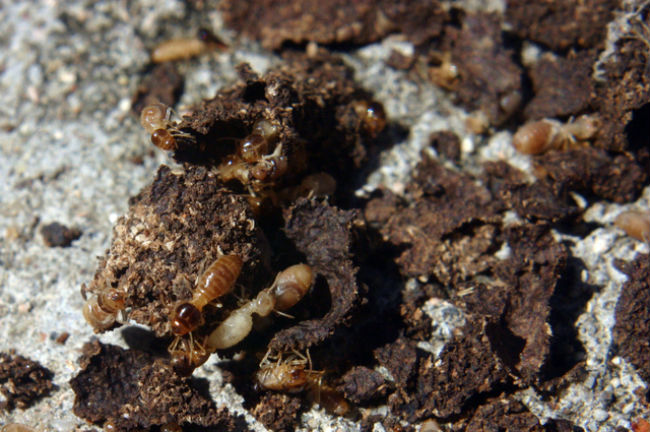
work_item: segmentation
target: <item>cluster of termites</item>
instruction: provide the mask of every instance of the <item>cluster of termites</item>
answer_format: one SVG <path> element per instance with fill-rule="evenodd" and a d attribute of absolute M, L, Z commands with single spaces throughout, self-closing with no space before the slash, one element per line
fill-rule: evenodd
<path fill-rule="evenodd" d="M 217 350 L 229 348 L 241 342 L 253 329 L 253 314 L 264 317 L 275 311 L 282 314 L 300 301 L 308 291 L 313 282 L 313 273 L 310 267 L 304 264 L 298 264 L 290 267 L 279 273 L 271 286 L 259 292 L 257 296 L 231 312 L 229 316 L 201 342 L 192 339 L 191 331 L 199 327 L 202 320 L 199 305 L 206 305 L 211 297 L 200 294 L 194 294 L 192 302 L 179 305 L 172 321 L 172 328 L 177 337 L 169 348 L 175 368 L 180 374 L 188 374 L 206 361 L 210 354 Z M 241 263 L 235 272 L 231 272 L 225 277 L 213 275 L 216 271 L 225 272 L 225 267 L 232 264 L 232 270 L 236 267 L 233 263 L 221 262 L 227 257 L 222 257 L 209 267 L 199 281 L 214 281 L 215 289 L 201 290 L 220 296 L 230 291 L 241 268 Z M 189 333 L 189 341 L 180 337 Z M 195 301 L 198 297 L 202 300 Z"/>
<path fill-rule="evenodd" d="M 237 180 L 244 185 L 249 185 L 255 187 L 265 183 L 273 183 L 286 173 L 288 166 L 287 158 L 282 153 L 282 144 L 276 144 L 279 132 L 279 127 L 268 120 L 262 119 L 255 122 L 251 134 L 238 141 L 235 153 L 229 156 L 218 168 L 220 177 L 225 181 Z"/>
<path fill-rule="evenodd" d="M 545 119 L 527 123 L 518 129 L 513 138 L 513 145 L 519 152 L 532 155 L 541 154 L 551 150 L 565 150 L 595 137 L 599 129 L 600 122 L 598 117 L 594 115 L 582 115 L 576 119 L 563 124 L 557 120 Z"/>
<path fill-rule="evenodd" d="M 125 309 L 125 293 L 115 288 L 109 287 L 98 294 L 94 294 L 86 300 L 83 309 L 83 314 L 86 320 L 93 328 L 97 332 L 102 332 L 112 327 L 117 320 L 117 316 Z M 82 288 L 82 295 L 86 298 L 85 293 L 85 284 Z"/>
<path fill-rule="evenodd" d="M 171 120 L 172 116 L 172 110 L 168 107 L 161 103 L 154 103 L 145 107 L 142 111 L 140 117 L 140 121 L 141 125 L 147 132 L 151 134 L 151 140 L 154 145 L 159 148 L 166 151 L 176 150 L 178 146 L 177 142 L 177 138 L 182 137 L 189 140 L 194 139 L 191 135 L 180 131 L 177 126 L 177 122 Z"/>

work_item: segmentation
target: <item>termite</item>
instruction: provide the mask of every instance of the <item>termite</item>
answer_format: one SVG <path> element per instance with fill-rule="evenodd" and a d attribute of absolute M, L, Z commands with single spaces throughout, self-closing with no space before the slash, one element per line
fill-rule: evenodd
<path fill-rule="evenodd" d="M 299 264 L 290 267 L 279 273 L 274 282 L 270 287 L 259 292 L 256 297 L 231 313 L 207 338 L 205 345 L 208 352 L 213 352 L 219 349 L 224 349 L 234 346 L 245 338 L 251 332 L 253 325 L 252 315 L 256 314 L 263 317 L 269 315 L 273 310 L 283 312 L 295 305 L 308 291 L 313 281 L 313 272 L 307 264 Z"/>
<path fill-rule="evenodd" d="M 353 102 L 353 108 L 360 119 L 358 124 L 365 134 L 373 138 L 377 136 L 385 128 L 387 120 L 386 119 L 386 115 L 383 106 L 376 102 L 369 102 L 364 100 Z"/>
<path fill-rule="evenodd" d="M 255 376 L 256 383 L 261 388 L 266 390 L 290 393 L 298 393 L 306 390 L 314 401 L 331 413 L 342 416 L 349 412 L 350 406 L 343 396 L 339 392 L 323 383 L 324 372 L 313 370 L 309 350 L 306 357 L 295 351 L 283 360 L 282 354 L 274 356 L 267 352 Z"/>
<path fill-rule="evenodd" d="M 597 116 L 593 115 L 582 115 L 575 120 L 564 124 L 556 120 L 548 119 L 544 119 L 527 123 L 518 129 L 513 138 L 513 145 L 521 153 L 534 155 L 543 153 L 550 150 L 557 149 L 565 149 L 573 145 L 578 141 L 583 141 L 591 139 L 597 134 L 599 127 L 599 120 Z"/>
<path fill-rule="evenodd" d="M 625 231 L 628 236 L 647 243 L 650 243 L 650 212 L 637 210 L 629 210 L 621 213 L 617 216 L 614 222 L 615 226 Z"/>
<path fill-rule="evenodd" d="M 302 392 L 311 383 L 316 379 L 320 380 L 323 374 L 322 372 L 312 370 L 309 354 L 306 357 L 296 352 L 283 359 L 282 354 L 275 355 L 271 355 L 269 350 L 260 364 L 259 369 L 255 375 L 256 382 L 262 388 L 268 390 L 291 393 L 295 393 Z"/>
<path fill-rule="evenodd" d="M 116 321 L 118 313 L 124 309 L 125 305 L 125 297 L 123 292 L 114 288 L 103 291 L 87 300 L 83 308 L 83 315 L 87 322 L 94 328 L 95 332 L 100 332 L 109 329 Z"/>
<path fill-rule="evenodd" d="M 198 281 L 191 300 L 181 304 L 176 308 L 175 314 L 171 322 L 171 330 L 177 336 L 182 336 L 198 328 L 202 320 L 201 312 L 205 305 L 222 296 L 230 292 L 233 288 L 234 284 L 240 273 L 243 263 L 242 259 L 237 255 L 224 255 L 215 261 L 203 272 Z"/>
<path fill-rule="evenodd" d="M 182 38 L 172 39 L 161 43 L 151 52 L 151 60 L 155 63 L 159 63 L 171 61 L 184 60 L 198 56 L 216 48 L 221 47 L 225 47 L 225 44 L 205 29 L 200 29 L 195 38 Z"/>
<path fill-rule="evenodd" d="M 142 111 L 140 117 L 140 123 L 143 128 L 151 134 L 151 140 L 154 145 L 159 148 L 166 151 L 177 149 L 176 137 L 183 137 L 189 139 L 194 139 L 191 135 L 183 132 L 178 129 L 175 122 L 171 121 L 172 112 L 170 108 L 160 103 L 154 103 L 145 107 Z"/>

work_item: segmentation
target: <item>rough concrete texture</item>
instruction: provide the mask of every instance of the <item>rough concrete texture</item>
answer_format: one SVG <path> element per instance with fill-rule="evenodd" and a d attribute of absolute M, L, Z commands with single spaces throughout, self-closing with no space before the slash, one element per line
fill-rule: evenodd
<path fill-rule="evenodd" d="M 0 6 L 0 175 L 0 322 L 0 352 L 12 348 L 52 370 L 57 391 L 29 409 L 0 414 L 0 422 L 22 422 L 41 430 L 64 431 L 88 429 L 88 424 L 72 415 L 73 394 L 67 382 L 76 373 L 80 347 L 94 335 L 81 314 L 80 285 L 91 280 L 99 256 L 109 245 L 112 226 L 127 207 L 127 199 L 151 180 L 159 163 L 172 161 L 153 148 L 129 111 L 138 76 L 146 67 L 149 49 L 167 37 L 192 35 L 201 25 L 212 29 L 229 42 L 232 49 L 178 64 L 187 81 L 178 109 L 213 95 L 217 89 L 237 78 L 233 66 L 245 60 L 261 73 L 279 58 L 246 41 L 236 41 L 231 33 L 223 29 L 218 13 L 192 13 L 183 1 L 140 0 L 136 2 L 36 0 L 32 2 L 1 1 Z M 557 234 L 558 239 L 569 242 L 574 255 L 584 260 L 583 282 L 600 286 L 578 319 L 579 337 L 587 352 L 587 380 L 571 385 L 558 400 L 548 401 L 531 389 L 520 392 L 519 397 L 539 418 L 567 418 L 592 431 L 610 431 L 650 412 L 638 399 L 638 388 L 646 386 L 624 359 L 609 356 L 614 310 L 625 276 L 613 267 L 614 258 L 632 260 L 636 254 L 648 251 L 648 246 L 629 238 L 610 225 L 616 215 L 627 207 L 650 208 L 650 187 L 636 204 L 625 206 L 595 202 L 586 212 L 585 220 L 603 225 L 583 238 Z M 387 67 L 385 61 L 393 48 L 408 53 L 414 47 L 397 36 L 344 55 L 357 72 L 357 79 L 383 103 L 390 119 L 408 129 L 408 138 L 381 154 L 381 168 L 368 176 L 368 183 L 358 194 L 365 194 L 384 182 L 400 193 L 431 131 L 449 129 L 461 136 L 462 159 L 471 166 L 485 160 L 505 159 L 522 169 L 531 170 L 529 157 L 514 154 L 510 132 L 501 131 L 486 139 L 469 133 L 464 123 L 468 114 L 450 103 L 448 94 L 432 85 L 417 85 L 402 72 Z M 217 404 L 245 414 L 254 430 L 265 430 L 242 407 L 242 399 L 230 384 L 224 384 L 218 369 L 210 362 L 195 373 L 210 380 L 210 391 Z M 450 320 L 436 325 L 432 340 L 422 342 L 423 349 L 438 353 L 454 327 L 462 326 L 463 316 L 448 303 L 430 301 L 426 311 L 436 320 Z M 39 227 L 52 221 L 80 229 L 83 235 L 68 248 L 48 248 L 39 234 Z M 358 426 L 346 419 L 333 418 L 315 407 L 302 417 L 303 430 L 356 430 Z M 101 335 L 101 341 L 126 346 L 119 330 Z M 63 331 L 71 334 L 64 345 L 54 341 Z M 491 10 L 502 10 L 501 2 L 491 2 Z M 474 7 L 481 2 L 466 1 Z"/>

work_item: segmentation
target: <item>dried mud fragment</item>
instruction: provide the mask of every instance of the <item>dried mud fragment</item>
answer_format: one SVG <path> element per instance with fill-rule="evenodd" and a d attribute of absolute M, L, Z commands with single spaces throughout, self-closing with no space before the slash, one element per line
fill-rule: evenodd
<path fill-rule="evenodd" d="M 632 38 L 623 37 L 617 42 L 615 55 L 598 67 L 602 72 L 601 81 L 597 86 L 598 104 L 602 122 L 596 145 L 602 148 L 615 151 L 625 151 L 642 152 L 647 164 L 650 141 L 647 131 L 647 126 L 650 121 L 650 69 L 647 65 L 650 61 L 650 51 L 647 45 L 647 41 L 636 40 Z M 646 24 L 648 11 L 646 6 Z M 637 19 L 644 19 L 640 15 Z"/>
<path fill-rule="evenodd" d="M 145 106 L 158 102 L 170 107 L 175 105 L 178 100 L 183 89 L 184 82 L 184 78 L 178 71 L 177 67 L 171 62 L 154 65 L 142 80 L 132 98 L 132 111 L 138 117 Z"/>
<path fill-rule="evenodd" d="M 455 96 L 464 107 L 471 111 L 480 109 L 488 118 L 492 125 L 501 125 L 519 110 L 522 99 L 522 68 L 513 60 L 514 52 L 505 45 L 502 35 L 501 16 L 494 14 L 469 14 L 463 19 L 462 28 L 448 27 L 440 49 L 444 52 L 451 52 L 451 61 L 457 68 L 459 80 Z"/>
<path fill-rule="evenodd" d="M 111 421 L 118 430 L 129 430 L 135 428 L 146 428 L 173 422 L 182 425 L 221 427 L 231 431 L 236 427 L 246 430 L 245 422 L 224 409 L 217 409 L 213 401 L 201 393 L 193 384 L 191 379 L 179 377 L 167 362 L 155 358 L 150 354 L 138 351 L 127 350 L 95 341 L 84 345 L 83 353 L 79 360 L 82 371 L 69 382 L 75 394 L 73 411 L 77 416 L 96 424 Z"/>
<path fill-rule="evenodd" d="M 314 57 L 308 57 L 303 54 L 287 53 L 282 66 L 260 77 L 246 65 L 241 65 L 239 71 L 243 82 L 221 91 L 212 99 L 204 102 L 180 124 L 179 128 L 195 137 L 195 141 L 177 139 L 179 147 L 174 156 L 178 161 L 205 164 L 218 164 L 235 152 L 235 139 L 242 138 L 251 133 L 255 122 L 264 119 L 279 128 L 275 146 L 281 148 L 280 154 L 287 159 L 288 168 L 284 176 L 274 181 L 273 186 L 284 181 L 298 183 L 295 178 L 310 173 L 326 172 L 338 179 L 347 179 L 351 171 L 359 168 L 366 157 L 366 144 L 373 142 L 370 134 L 364 132 L 362 115 L 354 107 L 360 102 L 371 102 L 367 94 L 354 83 L 352 70 L 344 64 L 341 58 L 319 51 Z"/>
<path fill-rule="evenodd" d="M 311 266 L 317 277 L 324 277 L 327 283 L 331 300 L 331 309 L 320 319 L 303 321 L 293 327 L 277 332 L 268 347 L 277 351 L 300 350 L 319 343 L 332 334 L 337 326 L 346 323 L 359 300 L 359 291 L 356 279 L 357 269 L 352 262 L 351 249 L 354 238 L 354 224 L 358 219 L 358 212 L 341 210 L 324 200 L 299 198 L 294 205 L 284 212 L 286 235 L 295 243 L 297 250 L 306 256 L 307 263 Z"/>
<path fill-rule="evenodd" d="M 564 190 L 556 191 L 551 180 L 546 178 L 538 180 L 531 184 L 525 177 L 523 172 L 503 161 L 488 162 L 483 165 L 486 173 L 485 181 L 496 196 L 500 198 L 507 207 L 515 211 L 520 217 L 533 221 L 541 220 L 555 223 L 569 218 L 578 215 L 581 211 L 570 196 Z"/>
<path fill-rule="evenodd" d="M 49 395 L 54 388 L 52 381 L 53 373 L 49 370 L 36 362 L 17 354 L 13 349 L 8 352 L 0 352 L 0 392 L 4 397 L 4 401 L 0 402 L 0 410 L 12 410 L 16 408 L 25 409 L 29 407 L 39 399 Z"/>
<path fill-rule="evenodd" d="M 379 373 L 373 370 L 363 366 L 355 366 L 346 373 L 342 378 L 343 383 L 340 387 L 347 399 L 356 404 L 362 404 L 377 398 L 383 397 L 386 393 L 387 387 L 387 383 L 384 377 Z"/>
<path fill-rule="evenodd" d="M 70 228 L 57 222 L 55 222 L 44 225 L 39 229 L 44 242 L 49 247 L 66 247 L 70 246 L 72 242 L 80 237 L 82 233 L 78 228 Z"/>
<path fill-rule="evenodd" d="M 648 176 L 643 167 L 635 161 L 630 154 L 611 155 L 601 149 L 590 147 L 585 147 L 566 151 L 550 152 L 535 158 L 534 162 L 538 177 L 546 177 L 551 182 L 555 196 L 564 196 L 571 191 L 594 196 L 619 203 L 632 201 L 639 195 Z"/>
<path fill-rule="evenodd" d="M 222 253 L 241 255 L 245 267 L 237 283 L 250 287 L 264 269 L 268 245 L 254 221 L 246 198 L 226 190 L 215 175 L 204 168 L 188 166 L 185 172 L 177 173 L 162 165 L 152 183 L 131 199 L 128 213 L 119 219 L 115 228 L 111 247 L 100 263 L 100 267 L 87 290 L 96 293 L 111 286 L 126 293 L 126 307 L 130 309 L 130 318 L 153 329 L 158 336 L 170 334 L 169 317 L 178 301 L 190 299 L 197 275 Z"/>
<path fill-rule="evenodd" d="M 395 379 L 397 391 L 389 396 L 389 404 L 391 411 L 412 422 L 433 416 L 443 418 L 460 413 L 468 401 L 479 394 L 491 391 L 509 381 L 505 368 L 498 356 L 491 348 L 485 329 L 486 321 L 480 318 L 471 318 L 463 328 L 457 330 L 453 339 L 446 344 L 438 359 L 430 354 L 416 351 L 414 341 L 404 340 L 395 342 L 389 350 L 385 348 L 375 354 L 381 364 L 387 367 Z"/>
<path fill-rule="evenodd" d="M 512 25 L 513 32 L 523 39 L 529 39 L 547 46 L 556 51 L 562 51 L 572 48 L 588 48 L 600 46 L 606 35 L 606 26 L 614 17 L 614 12 L 619 4 L 619 0 L 587 0 L 579 2 L 569 2 L 562 0 L 545 0 L 532 3 L 526 0 L 507 0 L 506 17 L 507 22 Z"/>
<path fill-rule="evenodd" d="M 415 202 L 406 208 L 393 214 L 381 229 L 382 235 L 392 243 L 399 246 L 408 245 L 397 260 L 403 275 L 410 277 L 416 277 L 422 275 L 433 275 L 444 284 L 454 283 L 484 271 L 494 260 L 493 254 L 500 246 L 492 240 L 498 232 L 498 227 L 491 223 L 500 221 L 498 213 L 501 204 L 495 200 L 487 189 L 476 184 L 474 179 L 465 174 L 449 170 L 434 160 L 428 158 L 416 168 L 416 174 L 408 189 Z M 366 217 L 377 217 L 380 213 L 366 210 Z M 378 208 L 378 201 L 370 201 L 374 206 Z M 371 225 L 379 221 L 369 219 Z"/>
<path fill-rule="evenodd" d="M 546 118 L 566 117 L 583 113 L 589 110 L 592 100 L 595 96 L 595 90 L 592 78 L 593 64 L 597 57 L 595 50 L 568 53 L 566 58 L 546 54 L 533 66 L 530 72 L 535 95 L 525 108 L 524 113 L 525 118 L 531 120 Z"/>
<path fill-rule="evenodd" d="M 507 228 L 503 234 L 510 249 L 509 258 L 501 262 L 496 271 L 498 277 L 507 287 L 507 306 L 499 326 L 493 328 L 494 332 L 492 339 L 507 343 L 503 347 L 507 352 L 500 352 L 507 365 L 510 360 L 524 383 L 530 384 L 538 381 L 541 369 L 549 353 L 551 333 L 548 322 L 550 313 L 550 299 L 565 268 L 568 255 L 566 246 L 555 241 L 547 225 L 524 225 Z M 513 359 L 512 354 L 518 353 L 507 344 L 509 339 L 516 345 L 519 339 L 522 344 L 519 354 Z"/>
<path fill-rule="evenodd" d="M 547 432 L 555 429 L 549 429 L 541 425 L 537 417 L 532 413 L 520 402 L 504 396 L 489 400 L 474 411 L 470 418 L 464 418 L 454 424 L 453 431 L 480 432 L 493 431 L 524 432 Z"/>
<path fill-rule="evenodd" d="M 256 406 L 252 408 L 251 412 L 255 418 L 271 431 L 293 431 L 299 423 L 300 418 L 299 414 L 303 408 L 302 398 L 299 396 L 295 396 L 282 393 L 270 392 L 266 392 L 261 397 Z"/>
<path fill-rule="evenodd" d="M 617 267 L 628 276 L 628 280 L 624 285 L 616 307 L 616 322 L 613 333 L 616 354 L 625 358 L 636 367 L 640 375 L 646 382 L 650 382 L 650 310 L 648 306 L 650 302 L 650 256 L 646 254 L 641 254 L 631 263 L 617 262 Z"/>
<path fill-rule="evenodd" d="M 228 0 L 221 4 L 225 22 L 237 31 L 260 41 L 265 48 L 278 50 L 287 43 L 300 44 L 312 41 L 323 45 L 346 44 L 360 45 L 375 42 L 391 33 L 402 32 L 414 43 L 419 44 L 442 33 L 442 25 L 447 15 L 438 1 L 418 0 L 405 3 L 397 0 L 360 0 L 353 2 L 339 0 L 324 2 L 309 0 L 258 0 L 250 2 L 241 2 L 234 0 Z"/>

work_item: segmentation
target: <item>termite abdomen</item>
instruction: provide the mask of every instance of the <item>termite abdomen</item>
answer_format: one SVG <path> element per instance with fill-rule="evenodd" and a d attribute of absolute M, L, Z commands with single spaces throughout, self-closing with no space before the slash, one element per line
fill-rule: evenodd
<path fill-rule="evenodd" d="M 305 264 L 297 264 L 286 269 L 277 276 L 274 291 L 275 299 L 276 297 L 275 309 L 279 311 L 285 311 L 292 307 L 302 299 L 311 286 L 314 278 L 311 267 Z"/>
<path fill-rule="evenodd" d="M 240 274 L 243 263 L 242 259 L 237 255 L 227 255 L 218 259 L 212 264 L 208 268 L 201 276 L 197 284 L 197 287 L 193 295 L 192 304 L 200 310 L 208 303 L 217 298 L 231 291 L 236 280 Z"/>

